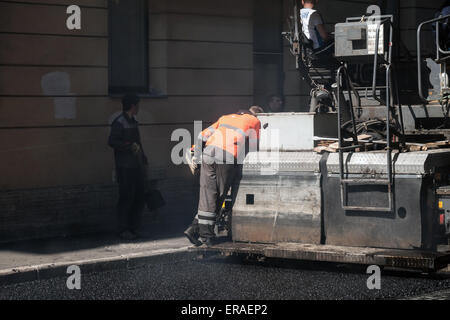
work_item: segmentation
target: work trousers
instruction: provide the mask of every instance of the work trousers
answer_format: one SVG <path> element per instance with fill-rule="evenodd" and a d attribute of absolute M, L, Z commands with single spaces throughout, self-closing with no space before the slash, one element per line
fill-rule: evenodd
<path fill-rule="evenodd" d="M 240 165 L 236 164 L 223 164 L 211 163 L 213 164 L 201 163 L 200 184 L 199 203 L 197 216 L 195 217 L 193 225 L 198 224 L 200 237 L 204 238 L 215 237 L 215 232 L 214 231 L 217 215 L 221 208 L 226 195 L 239 171 Z"/>
<path fill-rule="evenodd" d="M 118 215 L 119 213 L 119 233 L 128 230 L 133 232 L 137 232 L 140 225 L 142 212 L 145 206 L 145 179 L 142 168 L 117 168 L 116 171 L 119 188 Z"/>

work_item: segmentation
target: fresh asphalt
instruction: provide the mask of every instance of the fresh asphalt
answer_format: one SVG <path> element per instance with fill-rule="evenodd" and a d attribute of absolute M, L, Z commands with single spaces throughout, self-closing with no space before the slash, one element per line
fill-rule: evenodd
<path fill-rule="evenodd" d="M 112 299 L 203 300 L 233 300 L 250 299 L 254 300 L 349 299 L 402 299 L 416 297 L 432 297 L 437 291 L 439 299 L 450 299 L 450 277 L 444 276 L 428 275 L 417 273 L 382 270 L 381 279 L 381 289 L 368 290 L 367 281 L 370 275 L 366 273 L 366 267 L 323 263 L 301 262 L 294 262 L 279 260 L 268 260 L 264 261 L 250 260 L 239 257 L 229 257 L 215 256 L 201 259 L 190 257 L 162 260 L 133 268 L 84 274 L 81 267 L 81 290 L 69 290 L 66 283 L 68 277 L 63 277 L 4 286 L 0 288 L 0 300 L 21 299 Z"/>

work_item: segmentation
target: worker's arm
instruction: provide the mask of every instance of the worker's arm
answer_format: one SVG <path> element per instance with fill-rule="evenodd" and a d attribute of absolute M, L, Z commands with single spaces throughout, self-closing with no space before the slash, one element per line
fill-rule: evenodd
<path fill-rule="evenodd" d="M 248 133 L 249 145 L 249 151 L 252 152 L 259 151 L 259 144 L 260 134 L 261 124 L 259 120 L 256 121 L 255 124 L 252 129 L 250 129 Z"/>
<path fill-rule="evenodd" d="M 323 42 L 326 42 L 330 40 L 331 38 L 325 27 L 324 21 L 323 20 L 321 16 L 318 12 L 314 12 L 311 17 L 310 20 L 310 24 L 315 27 L 319 34 Z"/>
<path fill-rule="evenodd" d="M 148 164 L 148 159 L 145 154 L 142 144 L 142 142 L 140 132 L 138 128 L 139 145 L 140 145 L 142 160 L 144 165 L 148 166 L 149 162 Z"/>
<path fill-rule="evenodd" d="M 329 41 L 331 37 L 330 36 L 328 32 L 326 30 L 324 24 L 318 24 L 316 27 L 323 41 L 325 42 Z"/>
<path fill-rule="evenodd" d="M 203 141 L 206 142 L 211 135 L 214 134 L 215 130 L 217 130 L 219 126 L 220 118 L 219 120 L 201 132 L 201 136 Z"/>
<path fill-rule="evenodd" d="M 201 132 L 197 138 L 197 142 L 194 147 L 194 158 L 196 161 L 200 161 L 202 152 L 203 150 L 203 146 L 212 135 L 217 130 L 219 126 L 220 118 L 219 120 Z"/>

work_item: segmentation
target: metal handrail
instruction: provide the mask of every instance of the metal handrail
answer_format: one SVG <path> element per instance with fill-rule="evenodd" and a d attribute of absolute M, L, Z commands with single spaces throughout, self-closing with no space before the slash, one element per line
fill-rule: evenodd
<path fill-rule="evenodd" d="M 390 17 L 380 22 L 377 27 L 376 34 L 375 43 L 374 66 L 373 72 L 372 93 L 372 97 L 381 104 L 383 103 L 382 99 L 377 97 L 376 92 L 377 72 L 378 61 L 379 39 L 379 35 L 381 26 L 389 22 L 390 26 L 389 50 L 388 53 L 388 64 L 391 64 L 392 60 L 392 52 L 393 30 L 393 24 L 392 17 Z"/>
<path fill-rule="evenodd" d="M 341 65 L 337 71 L 337 90 L 336 94 L 337 94 L 338 109 L 339 133 L 342 130 L 341 125 L 342 116 L 341 111 L 342 113 L 341 106 L 341 83 L 343 83 L 342 79 L 342 75 L 345 74 L 345 81 L 348 89 L 349 95 L 349 106 L 351 119 L 353 127 L 353 133 L 354 143 L 358 146 L 358 140 L 357 136 L 355 118 L 352 98 L 351 91 L 353 91 L 359 100 L 359 96 L 349 78 L 347 70 L 345 66 Z M 339 145 L 339 149 L 343 147 L 343 138 L 340 133 Z"/>
<path fill-rule="evenodd" d="M 422 87 L 422 69 L 421 40 L 421 33 L 423 26 L 429 24 L 436 23 L 436 30 L 437 28 L 436 35 L 436 52 L 437 61 L 439 58 L 439 53 L 450 54 L 450 51 L 445 51 L 440 47 L 439 40 L 439 29 L 438 22 L 450 18 L 450 14 L 446 16 L 441 16 L 441 17 L 426 21 L 419 24 L 417 31 L 417 52 L 418 74 L 418 86 L 419 96 L 423 102 L 428 103 L 428 100 L 424 97 Z"/>
<path fill-rule="evenodd" d="M 386 142 L 387 146 L 386 149 L 387 179 L 346 179 L 344 172 L 344 152 L 347 148 L 342 146 L 343 139 L 341 126 L 342 114 L 340 99 L 340 83 L 342 78 L 342 74 L 346 72 L 345 66 L 341 66 L 338 70 L 337 77 L 337 92 L 339 109 L 338 110 L 338 117 L 339 129 L 338 133 L 339 145 L 339 168 L 341 187 L 341 198 L 342 208 L 345 210 L 370 211 L 387 212 L 392 212 L 394 206 L 393 183 L 393 175 L 392 156 L 390 124 L 391 98 L 392 93 L 389 87 L 386 91 Z M 346 186 L 350 184 L 357 185 L 367 184 L 386 185 L 388 189 L 388 207 L 373 207 L 351 206 L 347 206 L 347 190 Z M 389 84 L 391 79 L 392 64 L 388 64 L 386 68 L 386 83 Z M 356 144 L 358 144 L 358 140 L 356 140 Z"/>
<path fill-rule="evenodd" d="M 396 69 L 393 64 L 390 64 L 390 68 L 393 69 L 394 76 L 392 77 L 391 75 L 391 79 L 393 78 L 394 80 L 395 94 L 396 100 L 399 110 L 400 121 L 401 127 L 402 140 L 400 141 L 404 148 L 406 145 L 405 137 L 404 120 L 402 106 L 400 98 L 400 93 L 396 71 Z M 390 92 L 392 97 L 394 96 L 394 92 Z M 395 102 L 394 105 L 395 107 Z"/>
<path fill-rule="evenodd" d="M 385 55 L 386 67 L 386 140 L 387 147 L 386 149 L 387 179 L 374 179 L 364 180 L 346 179 L 344 172 L 344 151 L 349 148 L 343 146 L 343 140 L 341 124 L 342 120 L 341 99 L 341 89 L 342 75 L 345 74 L 348 76 L 345 66 L 341 66 L 338 70 L 337 75 L 337 86 L 338 114 L 339 130 L 338 134 L 339 144 L 339 169 L 341 184 L 341 197 L 342 209 L 347 210 L 376 211 L 391 212 L 394 208 L 393 181 L 393 172 L 391 138 L 390 122 L 391 116 L 391 102 L 395 103 L 395 101 L 391 101 L 394 93 L 390 85 L 392 77 L 391 73 L 393 69 L 392 60 L 393 24 L 393 17 L 390 16 L 378 23 L 376 31 L 375 44 L 373 77 L 372 90 L 372 97 L 381 103 L 383 102 L 376 94 L 377 71 L 378 63 L 380 31 L 382 25 L 389 23 L 390 27 L 389 46 L 387 57 Z M 347 190 L 346 186 L 350 184 L 373 184 L 386 185 L 388 189 L 388 207 L 369 207 L 347 206 Z M 398 91 L 398 85 L 396 82 L 396 99 L 400 109 L 401 109 L 400 99 Z M 351 95 L 350 90 L 353 89 L 347 81 L 348 88 L 350 95 L 350 105 L 352 109 Z M 404 133 L 402 110 L 400 110 L 401 118 L 402 133 Z M 354 128 L 355 128 L 354 119 L 354 115 L 351 114 Z M 357 136 L 354 144 L 358 144 Z"/>
<path fill-rule="evenodd" d="M 388 88 L 386 91 L 386 131 L 387 153 L 387 159 L 388 177 L 389 183 L 388 187 L 390 203 L 390 208 L 393 207 L 391 194 L 391 190 L 393 182 L 392 171 L 392 152 L 391 143 L 390 120 L 390 113 L 391 93 Z M 390 83 L 391 77 L 391 72 L 392 66 L 390 63 L 386 68 L 386 84 Z"/>

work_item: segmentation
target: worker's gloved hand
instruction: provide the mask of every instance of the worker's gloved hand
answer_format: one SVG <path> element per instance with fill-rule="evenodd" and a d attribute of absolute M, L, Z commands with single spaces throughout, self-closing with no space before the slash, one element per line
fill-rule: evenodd
<path fill-rule="evenodd" d="M 199 172 L 199 165 L 197 163 L 193 162 L 194 163 L 189 164 L 190 169 L 192 174 L 195 175 Z"/>
<path fill-rule="evenodd" d="M 187 164 L 188 164 L 192 174 L 195 175 L 196 175 L 199 171 L 198 159 L 194 156 L 194 153 L 192 149 L 188 149 L 185 153 L 185 156 Z"/>
<path fill-rule="evenodd" d="M 138 145 L 140 144 L 134 143 L 131 146 L 131 152 L 132 150 L 133 154 L 138 155 L 141 151 L 141 147 Z"/>

